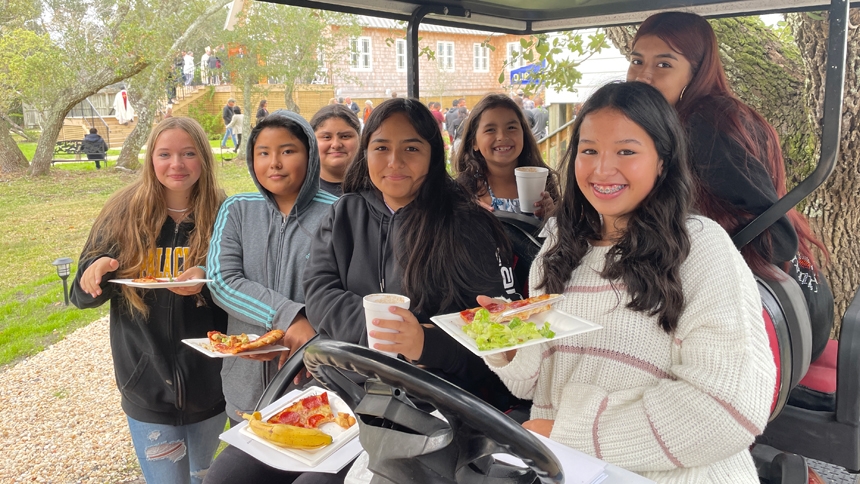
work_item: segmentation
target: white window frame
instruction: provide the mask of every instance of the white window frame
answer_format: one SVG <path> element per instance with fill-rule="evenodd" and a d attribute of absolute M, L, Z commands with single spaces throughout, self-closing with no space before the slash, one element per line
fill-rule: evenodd
<path fill-rule="evenodd" d="M 473 43 L 473 72 L 489 72 L 489 47 L 484 45 L 481 43 Z"/>
<path fill-rule="evenodd" d="M 405 72 L 407 68 L 407 43 L 405 39 L 395 39 L 395 46 L 396 68 L 397 72 Z"/>
<path fill-rule="evenodd" d="M 519 42 L 508 42 L 506 49 L 506 58 L 507 62 L 506 69 L 510 70 L 525 66 L 527 63 L 523 57 L 523 48 Z M 516 60 L 513 59 L 513 54 L 515 51 L 518 55 Z"/>
<path fill-rule="evenodd" d="M 450 72 L 455 71 L 455 51 L 454 42 L 450 41 L 437 41 L 436 50 L 436 54 L 437 62 L 441 71 Z M 446 49 L 449 52 L 445 52 Z"/>
<path fill-rule="evenodd" d="M 350 40 L 350 70 L 355 71 L 368 71 L 372 70 L 372 42 L 370 37 L 358 37 Z M 366 46 L 366 50 L 362 48 Z"/>

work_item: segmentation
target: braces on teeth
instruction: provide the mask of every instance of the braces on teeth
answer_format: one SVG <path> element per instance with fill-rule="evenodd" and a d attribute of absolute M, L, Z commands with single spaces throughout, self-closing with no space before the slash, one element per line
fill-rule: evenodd
<path fill-rule="evenodd" d="M 594 185 L 595 190 L 603 194 L 609 194 L 617 192 L 621 190 L 626 185 L 613 185 L 609 187 L 601 187 L 597 185 Z"/>

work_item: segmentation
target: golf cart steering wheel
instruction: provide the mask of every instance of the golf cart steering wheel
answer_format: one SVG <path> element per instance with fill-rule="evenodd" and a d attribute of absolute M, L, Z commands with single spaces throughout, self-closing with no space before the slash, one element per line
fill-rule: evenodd
<path fill-rule="evenodd" d="M 305 366 L 325 387 L 337 393 L 354 411 L 360 428 L 359 438 L 369 457 L 368 468 L 375 474 L 371 483 L 518 483 L 563 483 L 564 479 L 560 464 L 550 450 L 534 436 L 514 421 L 481 400 L 458 387 L 413 365 L 358 345 L 330 340 L 320 340 L 306 347 L 304 358 Z M 529 468 L 516 467 L 494 461 L 491 456 L 495 453 L 509 454 L 520 458 Z M 445 417 L 447 423 L 433 415 L 418 409 L 406 395 L 431 405 Z M 344 375 L 344 371 L 353 372 L 368 378 L 363 388 Z"/>

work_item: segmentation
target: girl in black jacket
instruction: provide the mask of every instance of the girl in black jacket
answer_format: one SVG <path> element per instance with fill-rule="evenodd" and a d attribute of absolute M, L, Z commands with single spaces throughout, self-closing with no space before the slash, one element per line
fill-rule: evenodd
<path fill-rule="evenodd" d="M 377 332 L 371 336 L 394 342 L 384 349 L 396 352 L 504 410 L 510 408 L 512 396 L 483 362 L 430 322 L 429 316 L 459 311 L 476 305 L 476 295 L 488 293 L 509 297 L 514 294 L 514 283 L 510 267 L 511 249 L 499 221 L 479 206 L 446 172 L 444 145 L 437 123 L 425 106 L 413 100 L 397 98 L 385 101 L 373 111 L 363 132 L 358 157 L 349 168 L 344 183 L 344 196 L 334 204 L 330 219 L 323 222 L 313 244 L 304 279 L 307 317 L 318 332 L 328 338 L 367 345 L 367 338 L 362 298 L 369 294 L 382 292 L 405 295 L 411 299 L 411 309 L 392 311 L 405 321 L 380 320 L 379 327 L 394 329 L 400 333 Z"/>
<path fill-rule="evenodd" d="M 213 303 L 205 284 L 161 289 L 142 289 L 108 282 L 112 279 L 130 279 L 148 276 L 173 278 L 178 281 L 205 278 L 205 262 L 214 220 L 224 197 L 216 182 L 212 152 L 202 127 L 191 118 L 173 117 L 161 121 L 151 132 L 146 150 L 147 158 L 138 180 L 112 195 L 97 218 L 82 254 L 70 298 L 78 308 L 92 308 L 110 301 L 110 341 L 116 379 L 138 460 L 147 483 L 200 483 L 212 461 L 226 422 L 220 374 L 221 360 L 206 358 L 180 340 L 205 336 L 209 330 L 226 331 L 226 314 Z"/>

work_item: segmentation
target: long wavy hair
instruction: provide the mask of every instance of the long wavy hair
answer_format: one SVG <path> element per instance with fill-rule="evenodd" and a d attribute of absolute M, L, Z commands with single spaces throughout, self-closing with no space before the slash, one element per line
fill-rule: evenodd
<path fill-rule="evenodd" d="M 500 222 L 490 213 L 473 202 L 469 194 L 453 180 L 447 172 L 444 145 L 438 124 L 428 108 L 415 99 L 393 98 L 381 103 L 371 114 L 363 130 L 358 155 L 346 173 L 343 185 L 344 193 L 371 191 L 381 194 L 370 178 L 367 157 L 367 151 L 370 139 L 388 118 L 398 113 L 404 114 L 420 137 L 430 144 L 430 162 L 428 172 L 414 200 L 401 210 L 403 218 L 394 252 L 403 271 L 402 287 L 406 296 L 410 298 L 416 311 L 433 314 L 453 304 L 463 308 L 472 306 L 476 303 L 463 297 L 483 287 L 491 288 L 494 282 L 480 280 L 480 276 L 487 273 L 486 268 L 480 266 L 470 249 L 485 242 L 488 234 L 495 240 L 501 262 L 507 264 L 511 263 L 511 248 Z"/>
<path fill-rule="evenodd" d="M 205 264 L 212 232 L 217 213 L 226 195 L 218 186 L 215 170 L 214 156 L 203 128 L 194 119 L 185 117 L 169 117 L 157 124 L 150 133 L 146 146 L 146 158 L 138 179 L 115 193 L 108 199 L 93 225 L 86 245 L 88 249 L 82 257 L 84 259 L 106 254 L 114 256 L 119 264 L 117 278 L 138 278 L 146 271 L 148 258 L 155 252 L 158 237 L 168 216 L 165 187 L 157 180 L 152 158 L 159 135 L 167 130 L 181 129 L 190 135 L 202 165 L 200 177 L 192 189 L 187 216 L 183 222 L 193 222 L 194 226 L 189 237 L 190 256 L 185 262 L 185 270 Z M 123 284 L 121 291 L 130 312 L 138 312 L 145 318 L 148 314 L 148 308 L 142 298 L 143 291 Z"/>
<path fill-rule="evenodd" d="M 498 108 L 506 108 L 515 113 L 520 123 L 523 134 L 523 148 L 518 160 L 517 167 L 528 166 L 544 167 L 550 169 L 546 188 L 553 200 L 558 200 L 560 195 L 557 173 L 543 161 L 537 142 L 526 119 L 521 107 L 511 98 L 503 94 L 491 93 L 483 97 L 477 104 L 464 122 L 463 140 L 458 151 L 454 155 L 452 163 L 457 172 L 457 181 L 471 194 L 475 197 L 482 197 L 488 193 L 487 170 L 487 163 L 480 151 L 473 149 L 481 116 L 485 111 Z"/>
<path fill-rule="evenodd" d="M 693 76 L 675 107 L 684 123 L 695 113 L 706 113 L 717 129 L 739 144 L 747 153 L 747 163 L 762 163 L 769 174 L 778 198 L 787 194 L 785 165 L 777 132 L 760 114 L 737 98 L 730 88 L 720 59 L 716 35 L 707 20 L 695 14 L 680 12 L 663 12 L 648 17 L 639 28 L 633 40 L 633 46 L 643 36 L 653 35 L 664 41 L 691 64 Z M 697 186 L 697 208 L 705 215 L 717 221 L 733 236 L 754 219 L 754 215 L 715 196 L 707 187 L 707 181 L 698 181 Z M 740 250 L 751 270 L 760 275 L 772 275 L 772 243 L 769 232 L 765 231 Z M 816 246 L 829 261 L 829 254 L 823 243 L 816 238 L 804 216 L 793 208 L 786 213 L 798 236 L 800 253 L 814 261 L 812 246 Z"/>
<path fill-rule="evenodd" d="M 661 328 L 668 333 L 674 332 L 684 305 L 684 297 L 680 277 L 680 266 L 689 254 L 690 240 L 686 225 L 691 203 L 693 185 L 687 159 L 686 138 L 676 112 L 656 89 L 643 82 L 611 83 L 598 89 L 584 104 L 573 126 L 573 137 L 562 164 L 568 180 L 560 205 L 556 209 L 558 236 L 544 254 L 541 265 L 543 276 L 539 286 L 550 292 L 563 292 L 572 272 L 590 249 L 590 242 L 603 239 L 601 216 L 576 184 L 575 164 L 582 122 L 591 114 L 601 110 L 616 110 L 648 132 L 664 165 L 651 191 L 628 217 L 626 229 L 620 239 L 609 250 L 602 277 L 610 281 L 621 281 L 631 298 L 627 308 L 657 316 Z"/>

